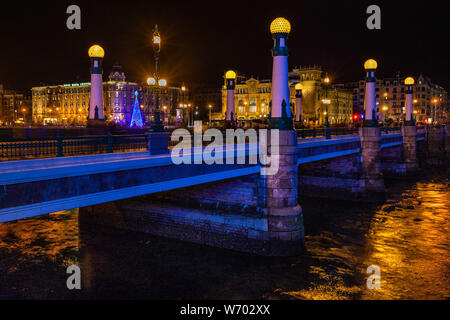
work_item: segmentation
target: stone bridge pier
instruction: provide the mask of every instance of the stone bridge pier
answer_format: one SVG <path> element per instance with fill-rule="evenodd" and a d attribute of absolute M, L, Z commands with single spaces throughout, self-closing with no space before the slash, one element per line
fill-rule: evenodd
<path fill-rule="evenodd" d="M 411 174 L 416 173 L 418 169 L 417 152 L 417 130 L 416 126 L 404 125 L 406 126 L 402 126 L 403 151 L 404 168 L 406 174 Z"/>
<path fill-rule="evenodd" d="M 444 126 L 430 126 L 426 128 L 427 144 L 427 165 L 438 166 L 447 165 L 449 160 L 449 149 L 450 147 L 448 142 L 450 138 L 448 138 L 449 132 L 449 125 Z"/>
<path fill-rule="evenodd" d="M 279 130 L 279 156 L 275 154 L 272 147 L 269 142 L 269 152 L 272 157 L 272 161 L 278 159 L 279 167 L 276 174 L 261 175 L 258 180 L 259 184 L 258 193 L 259 206 L 268 220 L 268 235 L 272 245 L 271 249 L 277 252 L 296 253 L 300 252 L 304 237 L 302 210 L 298 202 L 298 183 L 297 132 L 293 130 Z M 269 130 L 269 137 L 268 141 L 272 141 Z M 267 169 L 263 167 L 262 170 Z"/>
<path fill-rule="evenodd" d="M 365 198 L 376 201 L 384 199 L 385 195 L 385 188 L 381 165 L 381 133 L 379 127 L 368 127 L 370 126 L 360 128 L 361 149 L 362 167 L 362 173 L 363 177 Z"/>

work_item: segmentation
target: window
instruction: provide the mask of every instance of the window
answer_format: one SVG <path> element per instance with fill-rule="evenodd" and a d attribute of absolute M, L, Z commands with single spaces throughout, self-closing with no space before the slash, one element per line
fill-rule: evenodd
<path fill-rule="evenodd" d="M 256 101 L 257 100 L 254 99 L 250 100 L 250 108 L 249 112 L 254 113 L 256 113 Z"/>

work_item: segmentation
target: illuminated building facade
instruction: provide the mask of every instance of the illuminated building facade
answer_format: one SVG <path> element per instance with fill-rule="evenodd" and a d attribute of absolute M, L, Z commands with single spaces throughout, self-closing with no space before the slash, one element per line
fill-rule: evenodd
<path fill-rule="evenodd" d="M 31 96 L 28 94 L 16 92 L 12 90 L 5 90 L 0 83 L 0 125 L 5 125 L 9 126 L 16 125 L 21 125 L 29 123 L 31 116 Z"/>
<path fill-rule="evenodd" d="M 414 77 L 415 83 L 413 86 L 413 114 L 416 121 L 425 123 L 434 118 L 435 107 L 436 105 L 436 119 L 441 122 L 448 121 L 449 106 L 448 103 L 448 96 L 446 90 L 442 87 L 433 83 L 430 78 L 421 75 Z M 402 76 L 398 72 L 395 77 L 376 80 L 376 96 L 377 116 L 380 121 L 390 119 L 397 123 L 403 122 L 405 117 L 405 105 L 406 89 L 404 82 L 406 76 Z M 355 114 L 362 114 L 364 107 L 364 90 L 365 82 L 363 81 L 347 83 L 340 86 L 353 90 L 353 108 Z"/>
<path fill-rule="evenodd" d="M 289 89 L 291 113 L 295 115 L 296 94 L 295 85 L 301 83 L 303 87 L 302 92 L 302 109 L 303 113 L 302 118 L 304 124 L 313 125 L 323 125 L 325 121 L 325 106 L 323 102 L 324 98 L 332 101 L 328 106 L 328 116 L 330 124 L 345 124 L 351 122 L 353 112 L 352 93 L 346 89 L 332 85 L 327 86 L 324 82 L 325 74 L 320 66 L 314 66 L 310 67 L 302 67 L 294 69 L 289 73 Z M 259 80 L 252 77 L 248 79 L 244 79 L 238 75 L 235 90 L 235 108 L 237 120 L 242 120 L 263 119 L 268 117 L 270 111 L 270 107 L 272 84 L 270 80 Z M 222 119 L 224 118 L 226 110 L 226 97 L 227 93 L 226 86 L 222 86 Z"/>
<path fill-rule="evenodd" d="M 87 124 L 88 110 L 90 103 L 90 83 L 73 83 L 59 85 L 36 87 L 32 87 L 33 119 L 33 125 L 58 125 L 65 126 L 78 125 L 83 126 Z M 128 126 L 131 120 L 135 98 L 135 91 L 138 91 L 138 98 L 144 119 L 146 125 L 153 119 L 153 112 L 155 104 L 154 89 L 148 85 L 131 82 L 126 81 L 126 76 L 119 65 L 114 65 L 107 82 L 103 81 L 103 105 L 106 109 L 105 113 L 107 118 L 105 122 L 109 123 L 113 122 L 119 125 Z M 160 90 L 160 104 L 164 113 L 164 119 L 167 124 L 171 124 L 175 122 L 176 114 L 176 109 L 179 103 L 181 88 L 175 87 L 166 87 Z"/>

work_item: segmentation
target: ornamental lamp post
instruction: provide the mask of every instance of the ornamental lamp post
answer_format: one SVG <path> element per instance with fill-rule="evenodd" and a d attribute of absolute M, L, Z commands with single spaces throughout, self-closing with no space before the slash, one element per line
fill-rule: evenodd
<path fill-rule="evenodd" d="M 98 45 L 94 45 L 89 48 L 88 53 L 90 60 L 91 85 L 90 86 L 90 99 L 89 114 L 87 118 L 87 122 L 88 127 L 92 127 L 103 126 L 107 116 L 104 116 L 103 97 L 103 82 L 102 77 L 103 71 L 102 64 L 105 53 L 104 49 Z"/>
<path fill-rule="evenodd" d="M 271 49 L 273 58 L 272 83 L 272 98 L 269 125 L 269 129 L 289 130 L 293 130 L 293 123 L 290 108 L 290 97 L 288 75 L 288 59 L 289 49 L 287 45 L 287 39 L 291 30 L 290 22 L 286 19 L 278 16 L 270 25 L 270 30 L 274 44 L 273 48 Z"/>
<path fill-rule="evenodd" d="M 405 87 L 406 85 L 405 107 L 405 121 L 404 125 L 407 126 L 414 126 L 415 124 L 414 118 L 413 115 L 413 91 L 414 79 L 411 77 L 407 77 L 404 81 Z"/>
<path fill-rule="evenodd" d="M 161 110 L 159 104 L 159 93 L 160 87 L 164 87 L 167 85 L 167 81 L 163 79 L 160 79 L 159 70 L 159 55 L 161 47 L 161 37 L 158 29 L 158 25 L 156 25 L 153 33 L 152 44 L 154 54 L 155 64 L 155 70 L 154 77 L 147 78 L 147 85 L 154 87 L 155 98 L 155 102 L 154 119 L 151 123 L 149 131 L 152 132 L 164 132 L 164 124 L 161 120 L 160 115 Z"/>
<path fill-rule="evenodd" d="M 226 122 L 229 124 L 235 121 L 236 120 L 235 111 L 235 104 L 234 93 L 236 82 L 236 72 L 232 70 L 228 70 L 225 74 L 226 84 L 227 96 L 226 107 L 227 105 L 226 112 Z"/>
<path fill-rule="evenodd" d="M 168 82 L 164 79 L 161 79 L 159 73 L 159 56 L 161 44 L 161 37 L 158 30 L 158 26 L 156 24 L 153 34 L 152 43 L 155 61 L 155 70 L 154 77 L 150 77 L 146 80 L 148 85 L 154 88 L 155 98 L 155 103 L 154 118 L 147 133 L 147 144 L 150 155 L 156 155 L 169 153 L 168 145 L 169 135 L 164 129 L 164 124 L 161 120 L 160 113 L 159 92 L 161 87 L 166 87 Z"/>
<path fill-rule="evenodd" d="M 302 120 L 302 94 L 303 86 L 301 83 L 297 83 L 295 86 L 295 91 L 296 93 L 295 98 L 296 96 L 296 100 L 295 107 L 296 105 L 295 112 L 295 121 L 297 122 L 301 122 Z"/>
<path fill-rule="evenodd" d="M 364 127 L 377 127 L 376 112 L 376 84 L 375 71 L 377 68 L 377 62 L 373 59 L 368 59 L 364 64 L 364 68 L 366 71 L 366 79 L 365 92 L 364 103 L 365 115 L 363 123 Z"/>

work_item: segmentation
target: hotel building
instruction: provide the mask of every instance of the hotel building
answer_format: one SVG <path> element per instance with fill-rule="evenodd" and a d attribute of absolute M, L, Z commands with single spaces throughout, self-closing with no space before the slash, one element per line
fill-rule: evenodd
<path fill-rule="evenodd" d="M 32 112 L 33 125 L 52 125 L 69 126 L 77 125 L 86 126 L 90 101 L 90 82 L 86 83 L 76 83 L 36 87 L 32 88 Z M 119 65 L 115 65 L 106 82 L 103 82 L 103 97 L 105 113 L 107 117 L 107 123 L 114 123 L 124 126 L 130 125 L 135 98 L 134 92 L 138 90 L 138 98 L 145 124 L 149 124 L 152 119 L 155 106 L 155 89 L 147 84 L 141 84 L 127 81 L 124 73 Z M 159 103 L 161 110 L 161 117 L 167 125 L 175 122 L 180 96 L 181 88 L 175 87 L 162 87 L 159 94 Z"/>

